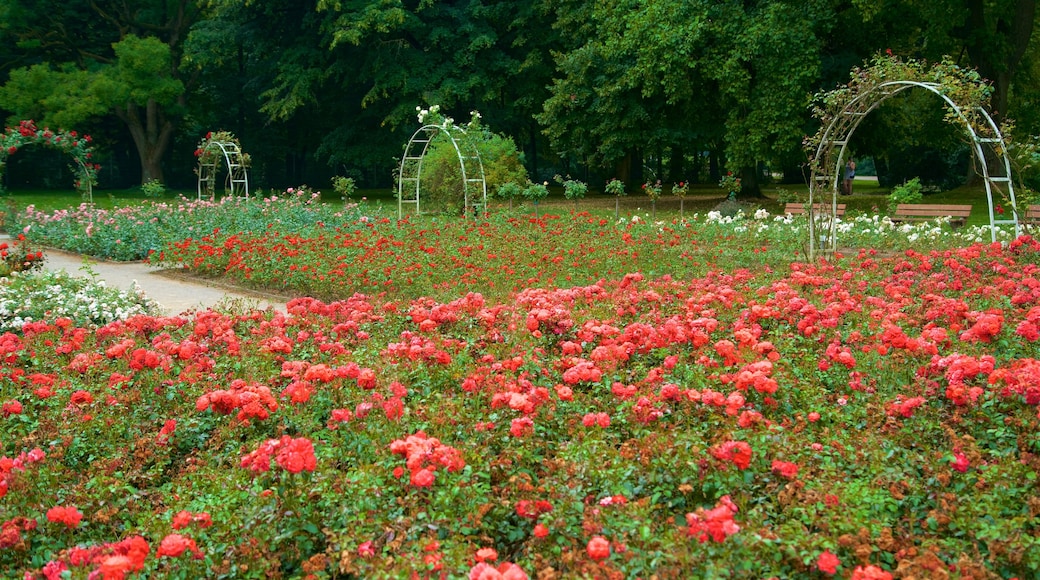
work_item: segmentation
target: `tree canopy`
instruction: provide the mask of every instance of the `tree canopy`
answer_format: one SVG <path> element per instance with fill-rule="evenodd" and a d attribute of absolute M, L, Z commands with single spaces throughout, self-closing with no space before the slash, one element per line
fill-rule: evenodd
<path fill-rule="evenodd" d="M 413 125 L 414 106 L 437 103 L 458 119 L 480 109 L 487 126 L 512 138 L 523 150 L 528 171 L 537 182 L 559 172 L 604 180 L 620 176 L 632 186 L 647 177 L 686 181 L 726 170 L 740 172 L 745 188 L 754 189 L 761 165 L 800 176 L 802 138 L 815 130 L 808 105 L 810 95 L 847 81 L 849 70 L 884 49 L 906 57 L 934 61 L 947 57 L 960 66 L 975 68 L 994 84 L 990 110 L 1017 120 L 1018 134 L 1040 133 L 1040 116 L 1032 112 L 1039 97 L 1035 0 L 852 1 L 746 0 L 742 2 L 643 0 L 596 3 L 572 0 L 149 0 L 132 4 L 107 0 L 0 0 L 0 104 L 11 122 L 25 118 L 94 134 L 100 153 L 117 157 L 108 165 L 119 166 L 121 147 L 137 152 L 142 180 L 163 177 L 167 166 L 172 180 L 190 181 L 193 144 L 209 130 L 233 130 L 253 154 L 254 172 L 262 183 L 292 185 L 348 173 L 367 186 L 386 186 Z M 864 146 L 886 147 L 864 130 Z"/>

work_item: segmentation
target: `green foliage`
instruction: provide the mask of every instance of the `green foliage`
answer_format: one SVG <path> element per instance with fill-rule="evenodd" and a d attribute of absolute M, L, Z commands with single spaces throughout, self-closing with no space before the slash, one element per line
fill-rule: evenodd
<path fill-rule="evenodd" d="M 740 192 L 742 186 L 740 178 L 731 173 L 727 173 L 720 179 L 719 186 L 727 195 L 727 198 L 731 200 L 735 199 Z"/>
<path fill-rule="evenodd" d="M 0 332 L 20 331 L 25 322 L 54 318 L 68 317 L 75 326 L 95 327 L 136 315 L 160 315 L 161 308 L 138 291 L 126 291 L 107 287 L 104 282 L 97 279 L 94 273 L 87 269 L 84 276 L 75 276 L 64 271 L 54 272 L 50 271 L 24 272 L 11 275 L 0 280 Z"/>
<path fill-rule="evenodd" d="M 511 138 L 492 132 L 480 123 L 480 114 L 472 111 L 470 122 L 462 127 L 455 126 L 453 119 L 441 115 L 439 106 L 435 105 L 427 109 L 418 108 L 419 124 L 436 126 L 440 129 L 430 131 L 435 134 L 423 158 L 420 191 L 423 210 L 432 209 L 457 214 L 462 211 L 468 186 L 470 205 L 482 203 L 479 184 L 463 181 L 461 156 L 465 158 L 466 179 L 480 178 L 479 169 L 483 168 L 484 178 L 489 194 L 495 195 L 499 187 L 508 183 L 521 183 L 527 181 L 527 174 L 522 162 L 522 157 Z M 479 161 L 473 156 L 479 154 Z"/>
<path fill-rule="evenodd" d="M 333 190 L 345 201 L 349 200 L 352 195 L 356 192 L 357 188 L 356 182 L 352 177 L 334 176 L 332 180 Z"/>
<path fill-rule="evenodd" d="M 510 200 L 510 202 L 522 196 L 523 192 L 523 188 L 516 182 L 508 182 L 500 185 L 495 191 L 496 196 L 500 198 Z"/>
<path fill-rule="evenodd" d="M 62 127 L 72 127 L 130 104 L 145 105 L 150 101 L 165 106 L 173 104 L 186 90 L 182 82 L 172 76 L 172 60 L 169 46 L 153 37 L 142 38 L 130 35 L 112 45 L 115 57 L 114 62 L 86 70 L 66 64 L 56 67 L 49 62 L 11 71 L 9 79 L 0 89 L 0 105 L 22 118 L 36 118 L 42 122 Z"/>
<path fill-rule="evenodd" d="M 542 183 L 543 184 L 529 182 L 526 188 L 524 189 L 522 194 L 524 198 L 532 201 L 536 206 L 539 200 L 545 199 L 548 195 L 548 189 L 546 184 Z"/>
<path fill-rule="evenodd" d="M 888 197 L 887 205 L 890 213 L 894 213 L 899 204 L 912 204 L 919 203 L 923 200 L 922 185 L 919 178 L 915 177 L 901 185 L 894 188 Z"/>
<path fill-rule="evenodd" d="M 164 196 L 166 192 L 166 187 L 158 180 L 154 179 L 148 181 L 141 186 L 141 190 L 144 195 L 149 198 L 156 198 Z"/>
<path fill-rule="evenodd" d="M 605 193 L 618 197 L 627 195 L 626 194 L 624 182 L 616 178 L 609 180 L 605 186 Z"/>
<path fill-rule="evenodd" d="M 562 185 L 564 190 L 564 195 L 566 199 L 576 201 L 584 198 L 588 190 L 587 184 L 578 180 L 569 179 L 571 177 L 564 178 L 559 175 L 556 175 L 553 180 Z"/>

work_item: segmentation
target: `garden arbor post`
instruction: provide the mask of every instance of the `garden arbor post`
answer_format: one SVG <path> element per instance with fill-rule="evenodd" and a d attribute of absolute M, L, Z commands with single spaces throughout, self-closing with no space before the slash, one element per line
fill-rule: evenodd
<path fill-rule="evenodd" d="M 882 59 L 856 79 L 872 79 L 871 73 L 880 71 L 875 82 L 850 83 L 849 87 L 833 91 L 823 97 L 825 107 L 815 112 L 824 122 L 816 141 L 816 148 L 810 161 L 811 169 L 808 212 L 809 218 L 809 260 L 814 259 L 817 249 L 832 252 L 836 251 L 838 189 L 849 141 L 862 120 L 886 100 L 908 89 L 917 88 L 929 91 L 942 99 L 948 111 L 947 121 L 962 125 L 971 141 L 972 149 L 985 184 L 992 242 L 996 241 L 998 225 L 1012 225 L 1016 236 L 1021 234 L 1008 152 L 1000 129 L 982 105 L 979 95 L 986 95 L 986 87 L 976 75 L 966 74 L 945 64 L 938 65 L 930 76 L 942 81 L 899 79 L 887 80 L 884 73 L 902 72 L 909 77 L 921 75 L 923 71 L 914 63 L 905 64 L 895 60 Z M 825 239 L 819 231 L 814 208 L 823 205 L 829 195 L 830 209 Z M 996 219 L 995 193 L 1004 196 L 1010 207 L 1012 219 Z"/>
<path fill-rule="evenodd" d="M 72 156 L 76 164 L 70 168 L 79 175 L 74 184 L 88 202 L 92 204 L 92 187 L 95 183 L 100 166 L 92 162 L 93 151 L 90 145 L 92 139 L 86 135 L 81 137 L 75 132 L 53 131 L 46 128 L 39 130 L 32 120 L 22 120 L 17 128 L 8 127 L 0 135 L 0 177 L 2 177 L 7 157 L 13 154 L 25 145 L 40 144 L 52 149 L 56 149 Z"/>
<path fill-rule="evenodd" d="M 475 144 L 467 136 L 466 131 L 460 127 L 446 121 L 440 124 L 428 124 L 421 127 L 414 133 L 407 144 L 399 166 L 398 185 L 398 219 L 403 219 L 404 205 L 414 205 L 416 214 L 420 212 L 420 188 L 423 161 L 431 143 L 440 134 L 449 139 L 458 158 L 461 172 L 464 200 L 464 217 L 469 217 L 471 209 L 482 208 L 485 215 L 487 214 L 487 188 L 483 163 Z"/>
<path fill-rule="evenodd" d="M 215 133 L 210 133 L 204 138 L 195 152 L 199 164 L 196 170 L 198 177 L 198 199 L 202 199 L 204 189 L 211 200 L 215 197 L 215 179 L 222 169 L 228 169 L 224 187 L 233 196 L 240 194 L 248 199 L 249 193 L 248 169 L 250 162 L 250 156 L 243 152 L 239 141 L 230 132 L 223 131 Z"/>

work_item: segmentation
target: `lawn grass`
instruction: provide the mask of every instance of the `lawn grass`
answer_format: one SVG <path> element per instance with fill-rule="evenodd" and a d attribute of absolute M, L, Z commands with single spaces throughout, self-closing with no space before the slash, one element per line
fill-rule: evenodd
<path fill-rule="evenodd" d="M 655 205 L 644 195 L 633 193 L 617 199 L 595 190 L 576 204 L 564 198 L 562 187 L 549 187 L 549 197 L 539 202 L 540 211 L 567 212 L 573 209 L 604 215 L 613 214 L 616 204 L 620 216 L 630 218 L 634 215 L 646 217 L 656 214 L 656 218 L 667 220 L 678 216 L 681 204 L 684 214 L 705 213 L 714 209 L 727 198 L 719 188 L 709 184 L 692 184 L 682 205 L 677 197 L 664 194 Z M 21 211 L 31 204 L 39 211 L 49 212 L 76 207 L 84 201 L 76 190 L 33 190 L 6 190 L 0 197 L 7 211 Z M 853 196 L 840 198 L 850 214 L 885 214 L 889 189 L 878 185 L 877 180 L 857 179 Z M 975 206 L 967 225 L 983 225 L 989 222 L 984 188 L 980 185 L 966 185 L 953 190 L 926 195 L 925 202 L 940 204 L 970 204 Z M 97 207 L 107 209 L 135 205 L 148 200 L 171 201 L 181 198 L 196 199 L 196 190 L 169 190 L 162 196 L 149 198 L 138 188 L 116 190 L 96 190 L 92 200 Z M 741 200 L 750 211 L 762 208 L 774 214 L 784 211 L 782 200 L 793 198 L 804 199 L 809 195 L 805 184 L 771 184 L 763 188 L 763 197 Z M 368 205 L 375 215 L 396 216 L 397 206 L 394 189 L 360 189 L 352 196 L 352 200 Z M 508 200 L 488 199 L 491 211 L 508 207 Z M 324 198 L 327 203 L 340 203 L 341 199 L 333 194 L 330 187 Z M 269 195 L 276 192 L 270 190 L 254 190 L 254 194 Z"/>

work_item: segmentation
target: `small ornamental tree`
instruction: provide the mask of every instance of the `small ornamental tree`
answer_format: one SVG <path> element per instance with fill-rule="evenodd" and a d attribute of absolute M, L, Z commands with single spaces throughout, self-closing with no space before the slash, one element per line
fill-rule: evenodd
<path fill-rule="evenodd" d="M 680 202 L 680 220 L 683 220 L 684 208 L 684 201 L 688 191 L 688 183 L 683 181 L 673 185 L 672 190 L 672 194 L 679 198 Z"/>
<path fill-rule="evenodd" d="M 563 186 L 565 198 L 574 202 L 574 208 L 577 212 L 577 201 L 584 198 L 588 190 L 588 185 L 581 181 L 570 179 L 570 177 L 564 178 L 557 174 L 553 179 Z"/>
<path fill-rule="evenodd" d="M 607 182 L 605 187 L 605 191 L 607 194 L 615 196 L 615 220 L 619 219 L 619 201 L 621 196 L 625 196 L 626 194 L 624 182 L 618 179 L 614 178 Z"/>
<path fill-rule="evenodd" d="M 529 183 L 527 188 L 523 191 L 523 195 L 525 198 L 533 201 L 535 208 L 537 208 L 539 201 L 546 198 L 548 195 L 547 183 L 538 184 L 536 183 Z"/>
<path fill-rule="evenodd" d="M 88 201 L 92 201 L 92 187 L 97 183 L 97 173 L 101 167 L 92 161 L 93 152 L 89 135 L 80 136 L 74 131 L 53 131 L 48 128 L 38 129 L 33 120 L 22 120 L 17 128 L 7 127 L 0 137 L 0 178 L 2 178 L 7 158 L 24 146 L 37 144 L 60 151 L 71 156 L 75 163 L 69 167 L 77 177 L 74 185 Z"/>
<path fill-rule="evenodd" d="M 660 179 L 653 183 L 644 183 L 642 187 L 646 194 L 650 199 L 652 203 L 652 219 L 656 220 L 656 203 L 662 194 L 662 185 Z"/>

